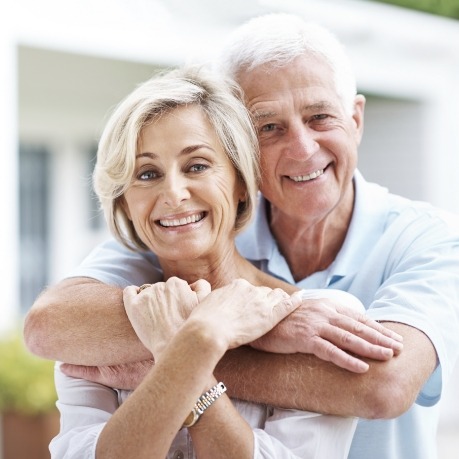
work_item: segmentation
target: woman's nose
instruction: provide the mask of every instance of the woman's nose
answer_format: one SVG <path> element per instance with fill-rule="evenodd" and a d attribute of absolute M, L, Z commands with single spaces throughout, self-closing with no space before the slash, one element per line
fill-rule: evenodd
<path fill-rule="evenodd" d="M 162 189 L 163 202 L 167 205 L 172 208 L 176 208 L 180 206 L 184 201 L 190 198 L 190 192 L 188 187 L 186 178 L 176 175 L 169 174 L 166 178 L 163 183 L 163 191 Z"/>

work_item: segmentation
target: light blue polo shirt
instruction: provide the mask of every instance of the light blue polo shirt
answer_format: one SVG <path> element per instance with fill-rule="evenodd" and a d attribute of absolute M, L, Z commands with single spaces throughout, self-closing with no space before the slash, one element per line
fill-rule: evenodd
<path fill-rule="evenodd" d="M 356 194 L 354 212 L 344 244 L 334 262 L 324 271 L 318 272 L 295 284 L 301 288 L 332 288 L 347 291 L 360 299 L 373 319 L 401 322 L 422 330 L 432 342 L 437 352 L 439 364 L 436 370 L 424 386 L 413 407 L 400 417 L 392 420 L 360 420 L 351 448 L 349 459 L 436 459 L 436 434 L 442 385 L 448 381 L 459 352 L 459 222 L 457 218 L 425 203 L 415 202 L 390 194 L 385 188 L 366 182 L 357 170 L 354 179 Z M 140 254 L 131 252 L 112 240 L 96 248 L 89 256 L 71 275 L 92 277 L 103 282 L 120 286 L 139 285 L 161 280 L 161 273 L 157 259 L 152 253 Z M 264 270 L 291 283 L 295 283 L 289 268 L 270 232 L 266 214 L 266 201 L 261 197 L 257 214 L 251 226 L 238 237 L 237 244 L 242 255 Z"/>

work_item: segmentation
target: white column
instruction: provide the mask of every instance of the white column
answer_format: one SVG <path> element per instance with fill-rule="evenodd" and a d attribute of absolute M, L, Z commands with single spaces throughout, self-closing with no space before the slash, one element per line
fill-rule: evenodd
<path fill-rule="evenodd" d="M 0 252 L 2 267 L 0 278 L 1 305 L 0 324 L 0 333 L 12 327 L 19 318 L 18 292 L 19 272 L 19 239 L 18 208 L 19 202 L 18 163 L 17 88 L 17 45 L 10 28 L 10 19 L 5 4 L 0 9 L 0 52 L 0 152 L 1 156 L 0 179 L 0 208 L 1 224 L 0 229 Z"/>

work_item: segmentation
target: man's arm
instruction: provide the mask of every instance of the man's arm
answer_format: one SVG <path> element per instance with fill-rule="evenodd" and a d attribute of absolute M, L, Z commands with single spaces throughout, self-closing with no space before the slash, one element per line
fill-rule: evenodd
<path fill-rule="evenodd" d="M 151 359 L 151 355 L 139 341 L 126 315 L 122 299 L 123 292 L 121 288 L 107 285 L 90 278 L 70 278 L 62 281 L 56 285 L 48 288 L 38 297 L 25 319 L 24 330 L 25 343 L 31 352 L 43 358 L 78 364 L 104 366 Z"/>
<path fill-rule="evenodd" d="M 423 332 L 403 324 L 387 322 L 384 324 L 404 337 L 404 351 L 387 361 L 370 361 L 370 369 L 364 374 L 351 373 L 311 355 L 298 354 L 290 355 L 263 353 L 249 348 L 240 348 L 229 352 L 217 367 L 216 376 L 227 385 L 230 396 L 271 405 L 345 416 L 356 416 L 369 419 L 392 418 L 401 415 L 413 404 L 423 385 L 436 367 L 436 355 L 433 345 Z"/>
<path fill-rule="evenodd" d="M 423 385 L 436 366 L 436 354 L 430 341 L 421 331 L 405 325 L 387 322 L 386 325 L 404 336 L 404 351 L 386 362 L 366 360 L 370 363 L 370 369 L 365 373 L 358 374 L 347 371 L 312 355 L 300 354 L 277 354 L 262 352 L 249 347 L 242 347 L 228 352 L 218 365 L 215 373 L 217 378 L 225 382 L 232 397 L 282 407 L 346 416 L 356 416 L 369 419 L 390 418 L 397 417 L 406 411 L 414 402 Z M 80 377 L 108 385 L 115 379 L 119 387 L 132 388 L 137 386 L 149 372 L 151 366 L 141 362 L 122 367 L 92 367 L 73 365 L 64 365 L 60 368 L 69 376 Z"/>
<path fill-rule="evenodd" d="M 73 364 L 105 367 L 147 360 L 152 358 L 135 334 L 124 310 L 122 290 L 88 278 L 73 278 L 62 281 L 54 287 L 50 287 L 39 296 L 26 318 L 24 329 L 25 341 L 31 352 L 41 357 Z M 388 331 L 378 323 L 361 314 L 349 314 L 346 309 L 342 309 L 339 300 L 327 307 L 318 300 L 304 299 L 310 304 L 304 308 L 315 312 L 316 321 L 307 316 L 302 320 L 309 323 L 309 332 L 300 334 L 298 340 L 305 340 L 306 347 L 299 347 L 301 352 L 311 352 L 342 367 L 354 372 L 365 372 L 369 368 L 362 361 L 341 350 L 375 359 L 387 360 L 402 347 L 396 336 L 388 336 Z M 108 373 L 113 374 L 113 368 L 108 368 Z M 319 308 L 313 306 L 319 301 Z"/>

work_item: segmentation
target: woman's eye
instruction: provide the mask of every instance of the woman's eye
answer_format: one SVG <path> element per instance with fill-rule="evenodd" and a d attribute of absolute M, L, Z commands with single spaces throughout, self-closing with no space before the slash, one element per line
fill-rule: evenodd
<path fill-rule="evenodd" d="M 149 170 L 147 171 L 142 172 L 138 175 L 138 179 L 144 181 L 151 180 L 158 177 L 158 175 L 155 171 Z"/>
<path fill-rule="evenodd" d="M 208 169 L 208 166 L 203 164 L 195 164 L 191 166 L 190 169 L 191 172 L 200 172 L 204 171 Z"/>

